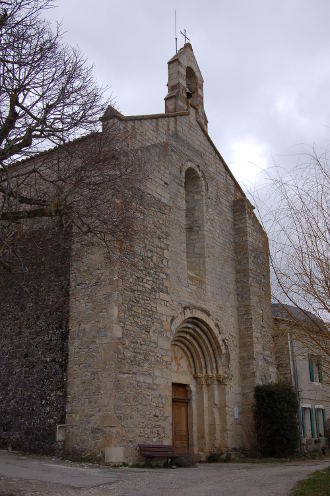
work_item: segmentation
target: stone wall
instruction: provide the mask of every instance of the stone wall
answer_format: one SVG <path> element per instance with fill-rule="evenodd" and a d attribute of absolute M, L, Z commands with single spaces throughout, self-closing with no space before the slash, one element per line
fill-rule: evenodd
<path fill-rule="evenodd" d="M 292 324 L 287 322 L 279 324 L 277 319 L 274 319 L 274 330 L 273 337 L 274 341 L 276 362 L 278 373 L 278 377 L 279 381 L 285 382 L 290 384 L 294 384 L 293 379 L 293 373 L 291 363 L 290 351 L 289 338 L 288 334 L 292 331 Z"/>
<path fill-rule="evenodd" d="M 0 292 L 1 296 L 0 313 L 0 446 L 4 448 L 10 446 L 14 449 L 48 453 L 58 452 L 59 445 L 56 441 L 56 425 L 65 423 L 67 345 L 68 295 L 70 236 L 59 227 L 56 220 L 47 222 L 30 221 L 26 223 L 21 233 L 14 253 L 7 257 L 10 271 L 0 268 Z"/>
<path fill-rule="evenodd" d="M 148 170 L 136 207 L 136 236 L 118 251 L 114 247 L 110 259 L 102 244 L 73 235 L 70 253 L 63 247 L 54 225 L 30 231 L 22 241 L 24 266 L 30 275 L 22 285 L 11 285 L 8 276 L 2 281 L 7 303 L 2 324 L 3 330 L 2 391 L 6 392 L 3 413 L 2 443 L 34 450 L 54 451 L 56 425 L 65 422 L 65 449 L 71 457 L 106 460 L 111 463 L 134 462 L 138 459 L 137 443 L 172 443 L 172 382 L 176 381 L 172 366 L 173 344 L 178 331 L 184 336 L 186 322 L 191 321 L 201 336 L 200 345 L 214 343 L 207 368 L 196 375 L 191 368 L 186 374 L 195 407 L 194 417 L 190 419 L 195 452 L 204 458 L 212 451 L 250 449 L 254 443 L 252 407 L 254 384 L 276 379 L 273 351 L 267 239 L 242 192 L 199 121 L 198 113 L 191 107 L 189 112 L 151 117 L 115 117 L 129 139 L 126 144 L 141 150 Z M 187 170 L 193 171 L 198 180 L 202 225 L 198 225 L 199 256 L 204 270 L 191 272 L 187 263 L 187 232 L 189 216 L 185 184 Z M 67 353 L 66 324 L 69 315 L 67 386 L 65 398 Z M 26 297 L 23 288 L 34 296 L 32 304 Z M 208 330 L 203 339 L 203 325 Z M 18 301 L 24 303 L 17 312 Z M 16 371 L 11 378 L 8 370 Z M 15 348 L 12 339 L 19 343 Z"/>
<path fill-rule="evenodd" d="M 206 434 L 204 445 L 199 447 L 204 457 L 210 451 L 245 448 L 251 440 L 242 436 L 251 426 L 251 395 L 256 382 L 272 380 L 276 375 L 273 361 L 267 240 L 252 211 L 247 210 L 244 196 L 221 157 L 198 122 L 193 108 L 189 113 L 150 117 L 116 117 L 127 132 L 131 145 L 142 149 L 149 173 L 143 187 L 143 201 L 137 209 L 137 218 L 141 222 L 128 260 L 117 260 L 116 264 L 109 264 L 101 247 L 96 245 L 84 246 L 73 242 L 70 300 L 70 335 L 68 381 L 68 397 L 66 449 L 71 454 L 87 458 L 104 458 L 111 463 L 134 462 L 138 459 L 137 443 L 170 443 L 172 439 L 172 342 L 178 328 L 185 319 L 194 318 L 209 326 L 218 343 L 221 371 L 218 376 L 195 378 L 192 390 L 201 390 L 200 412 L 210 419 L 204 430 Z M 200 282 L 188 276 L 186 252 L 185 172 L 191 167 L 200 178 L 203 190 L 204 206 L 205 277 Z M 241 217 L 246 234 L 239 234 L 237 213 L 233 208 L 234 199 L 242 199 Z M 237 289 L 237 250 L 242 235 L 243 241 L 240 266 L 242 270 L 241 289 Z M 247 389 L 240 389 L 250 361 L 253 373 Z M 242 298 L 245 282 L 250 287 L 245 309 Z M 245 345 L 241 338 L 250 336 L 255 349 Z M 240 372 L 240 359 L 244 366 Z M 246 391 L 250 402 L 246 403 Z"/>
<path fill-rule="evenodd" d="M 247 199 L 239 198 L 234 200 L 235 238 L 235 243 L 239 330 L 239 346 L 240 368 L 242 387 L 242 410 L 245 421 L 245 427 L 242 433 L 244 447 L 250 451 L 256 449 L 256 438 L 254 428 L 254 417 L 253 410 L 255 385 L 277 381 L 277 374 L 275 360 L 274 345 L 272 337 L 273 323 L 271 309 L 268 249 L 267 237 L 257 220 Z"/>
<path fill-rule="evenodd" d="M 170 370 L 170 361 L 160 349 L 160 331 L 163 325 L 161 307 L 167 298 L 168 246 L 166 233 L 168 218 L 168 208 L 158 198 L 145 191 L 137 209 L 136 221 L 139 227 L 135 239 L 130 241 L 132 248 L 131 253 L 126 246 L 120 254 L 114 254 L 110 263 L 103 247 L 94 243 L 88 246 L 73 242 L 70 301 L 70 339 L 69 343 L 68 396 L 66 450 L 79 458 L 104 459 L 115 463 L 137 459 L 137 442 L 169 439 L 170 433 L 166 427 L 170 413 L 164 410 L 163 392 L 157 379 L 157 370 Z M 159 148 L 145 149 L 145 160 L 152 163 L 159 158 Z"/>

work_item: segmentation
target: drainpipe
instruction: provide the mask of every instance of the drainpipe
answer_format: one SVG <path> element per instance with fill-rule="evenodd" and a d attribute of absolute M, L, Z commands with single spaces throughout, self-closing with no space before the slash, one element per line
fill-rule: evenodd
<path fill-rule="evenodd" d="M 299 433 L 299 441 L 300 453 L 302 450 L 302 444 L 301 440 L 302 440 L 303 431 L 301 417 L 300 397 L 299 392 L 298 377 L 296 363 L 292 333 L 288 331 L 288 337 L 290 354 L 291 362 L 291 368 L 293 380 L 294 387 L 296 394 L 299 407 L 298 417 Z"/>

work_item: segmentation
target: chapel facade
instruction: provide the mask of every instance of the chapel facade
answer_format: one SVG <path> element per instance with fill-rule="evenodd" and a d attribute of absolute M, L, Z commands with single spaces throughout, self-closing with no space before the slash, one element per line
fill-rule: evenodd
<path fill-rule="evenodd" d="M 273 322 L 270 298 L 270 285 L 267 237 L 256 217 L 251 205 L 209 136 L 204 106 L 203 80 L 190 43 L 186 43 L 168 63 L 168 92 L 165 98 L 165 113 L 155 115 L 125 116 L 109 108 L 102 118 L 103 134 L 113 122 L 134 139 L 134 146 L 141 151 L 151 170 L 143 186 L 148 206 L 143 212 L 145 228 L 135 240 L 133 268 L 105 264 L 104 251 L 97 245 L 86 247 L 75 241 L 74 233 L 69 255 L 63 254 L 63 270 L 66 276 L 65 310 L 50 327 L 51 312 L 41 319 L 42 309 L 30 309 L 38 323 L 27 335 L 20 334 L 13 363 L 19 364 L 25 352 L 36 363 L 30 384 L 26 376 L 8 375 L 5 369 L 10 367 L 9 351 L 3 364 L 2 377 L 12 392 L 2 404 L 1 444 L 40 450 L 47 440 L 50 452 L 57 445 L 73 458 L 100 459 L 113 464 L 139 461 L 138 444 L 173 444 L 177 454 L 190 453 L 202 460 L 213 452 L 253 452 L 256 448 L 253 413 L 254 385 L 278 381 L 272 332 Z M 17 326 L 10 324 L 21 310 L 8 310 L 1 323 L 7 340 L 17 337 Z M 47 279 L 41 301 L 55 278 L 38 269 Z M 22 388 L 20 413 L 14 393 L 20 383 Z M 56 333 L 62 318 L 67 322 L 67 332 Z M 50 364 L 56 363 L 56 382 Z M 52 356 L 42 369 L 45 356 Z M 52 242 L 48 239 L 47 248 L 52 251 Z M 30 387 L 33 391 L 28 398 L 25 393 Z M 44 342 L 39 336 L 48 335 Z"/>
<path fill-rule="evenodd" d="M 102 264 L 100 252 L 91 260 L 91 253 L 73 248 L 71 272 L 67 406 L 65 441 L 67 450 L 104 452 L 106 461 L 113 463 L 136 460 L 138 443 L 173 444 L 177 452 L 190 452 L 203 458 L 213 451 L 237 449 L 252 450 L 255 446 L 252 405 L 255 384 L 274 381 L 277 377 L 271 336 L 272 318 L 271 314 L 267 238 L 255 216 L 252 207 L 209 137 L 203 101 L 203 79 L 190 44 L 186 44 L 168 63 L 168 93 L 165 98 L 165 114 L 126 117 L 108 112 L 102 117 L 103 132 L 107 132 L 107 124 L 114 119 L 134 137 L 136 146 L 144 149 L 149 161 L 154 165 L 145 187 L 149 196 L 148 229 L 144 232 L 138 263 L 144 266 L 143 276 L 115 279 L 111 288 L 106 281 L 96 286 L 93 278 L 98 264 Z M 106 290 L 108 298 L 101 298 Z M 83 336 L 78 330 L 84 327 Z"/>

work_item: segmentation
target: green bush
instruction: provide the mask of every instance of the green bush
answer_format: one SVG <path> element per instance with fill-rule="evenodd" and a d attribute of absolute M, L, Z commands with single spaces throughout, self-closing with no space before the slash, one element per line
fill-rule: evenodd
<path fill-rule="evenodd" d="M 212 453 L 208 455 L 207 460 L 208 463 L 216 463 L 221 461 L 221 459 L 222 453 L 216 452 L 217 453 Z"/>
<path fill-rule="evenodd" d="M 278 457 L 284 457 L 294 454 L 298 447 L 299 441 L 298 414 L 298 404 L 296 394 L 292 386 L 282 383 L 274 384 L 259 385 L 255 387 L 255 413 L 257 437 L 260 450 L 263 456 Z"/>

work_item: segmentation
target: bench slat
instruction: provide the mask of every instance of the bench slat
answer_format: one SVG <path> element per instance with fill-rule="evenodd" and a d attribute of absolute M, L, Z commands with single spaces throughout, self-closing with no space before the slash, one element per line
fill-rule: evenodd
<path fill-rule="evenodd" d="M 169 450 L 173 450 L 173 447 L 170 445 L 139 445 L 139 448 L 142 449 L 152 449 Z"/>
<path fill-rule="evenodd" d="M 140 452 L 142 456 L 149 457 L 173 457 L 174 455 L 174 450 L 173 446 L 169 445 L 145 445 L 139 444 L 138 446 Z"/>
<path fill-rule="evenodd" d="M 144 450 L 140 450 L 141 453 L 151 453 L 149 454 L 158 453 L 160 454 L 165 453 L 163 454 L 170 453 L 174 453 L 174 451 L 172 450 L 150 450 L 146 449 Z"/>
<path fill-rule="evenodd" d="M 167 455 L 169 456 L 175 453 L 171 451 L 155 451 L 143 450 L 142 452 L 141 450 L 141 454 L 148 455 L 152 455 L 156 456 L 158 455 L 163 456 Z"/>

